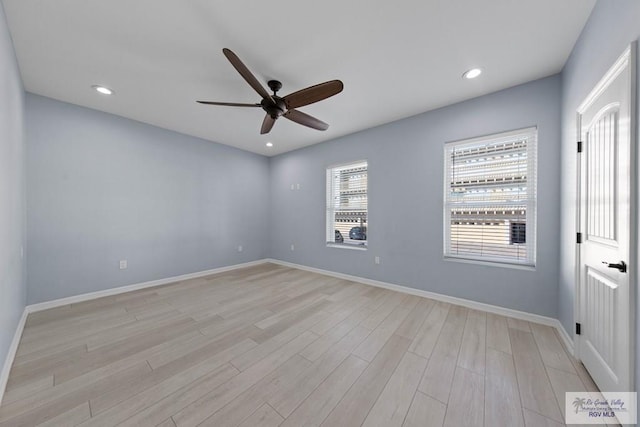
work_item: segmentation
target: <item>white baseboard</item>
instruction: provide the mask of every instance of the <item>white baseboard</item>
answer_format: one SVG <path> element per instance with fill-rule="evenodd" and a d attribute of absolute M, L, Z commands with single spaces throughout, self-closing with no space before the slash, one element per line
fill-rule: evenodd
<path fill-rule="evenodd" d="M 566 347 L 573 353 L 573 344 L 572 340 L 566 331 L 562 326 L 558 319 L 540 315 L 507 308 L 465 299 L 417 289 L 409 287 L 341 273 L 306 266 L 275 259 L 267 259 L 266 261 L 271 263 L 321 274 L 378 287 L 445 302 L 487 312 L 515 318 L 556 328 Z"/>
<path fill-rule="evenodd" d="M 81 302 L 143 289 L 159 286 L 181 281 L 197 278 L 261 264 L 266 263 L 267 259 L 262 259 L 254 261 L 197 272 L 166 278 L 135 284 L 94 292 L 58 299 L 30 305 L 25 308 L 28 313 L 32 313 L 57 307 Z"/>
<path fill-rule="evenodd" d="M 9 376 L 22 334 L 28 314 L 28 312 L 25 307 L 15 331 L 14 336 L 5 359 L 3 367 L 0 373 L 0 404 L 2 403 Z"/>
<path fill-rule="evenodd" d="M 556 327 L 558 334 L 562 340 L 566 348 L 571 354 L 575 356 L 575 349 L 573 340 L 570 335 L 566 330 L 559 320 L 556 320 L 557 324 L 556 323 Z"/>

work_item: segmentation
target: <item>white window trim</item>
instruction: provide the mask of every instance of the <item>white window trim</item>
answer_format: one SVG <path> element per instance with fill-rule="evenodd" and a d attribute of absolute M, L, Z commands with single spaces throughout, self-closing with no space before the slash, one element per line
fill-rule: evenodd
<path fill-rule="evenodd" d="M 365 251 L 367 250 L 367 246 L 363 245 L 356 245 L 347 243 L 345 244 L 346 243 L 327 242 L 326 245 L 328 247 L 342 249 L 361 251 Z"/>
<path fill-rule="evenodd" d="M 503 260 L 491 261 L 489 258 L 477 259 L 469 257 L 465 258 L 453 256 L 444 256 L 443 259 L 444 261 L 451 262 L 463 263 L 487 266 L 491 267 L 506 268 L 516 269 L 518 270 L 535 271 L 536 269 L 534 265 L 527 264 L 523 263 L 510 263 Z"/>
<path fill-rule="evenodd" d="M 520 129 L 481 136 L 468 139 L 446 142 L 443 148 L 444 169 L 443 192 L 443 260 L 451 261 L 500 267 L 530 270 L 535 270 L 537 254 L 537 163 L 538 141 L 538 126 L 533 126 Z M 526 235 L 530 243 L 527 243 L 527 260 L 523 262 L 514 261 L 484 256 L 461 255 L 446 253 L 450 245 L 450 226 L 451 222 L 450 207 L 447 202 L 447 196 L 450 189 L 450 163 L 447 158 L 448 149 L 453 146 L 475 145 L 482 142 L 495 143 L 503 140 L 508 141 L 519 135 L 535 134 L 535 146 L 528 146 L 527 157 L 527 188 L 530 193 L 527 199 L 527 228 Z"/>

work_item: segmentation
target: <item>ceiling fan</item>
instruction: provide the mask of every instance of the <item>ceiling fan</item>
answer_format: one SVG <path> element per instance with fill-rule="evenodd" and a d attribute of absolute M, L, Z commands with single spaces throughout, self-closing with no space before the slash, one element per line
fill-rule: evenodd
<path fill-rule="evenodd" d="M 261 102 L 253 104 L 204 101 L 196 101 L 202 104 L 241 107 L 260 107 L 267 113 L 262 124 L 260 133 L 265 134 L 270 132 L 277 119 L 282 116 L 296 123 L 315 129 L 323 131 L 329 128 L 328 124 L 316 118 L 297 110 L 297 108 L 312 104 L 340 93 L 343 89 L 343 83 L 339 80 L 332 80 L 299 90 L 283 97 L 277 96 L 277 92 L 282 88 L 282 82 L 275 80 L 271 80 L 267 83 L 274 95 L 270 95 L 234 52 L 224 47 L 223 53 L 239 73 L 246 81 L 262 98 Z"/>

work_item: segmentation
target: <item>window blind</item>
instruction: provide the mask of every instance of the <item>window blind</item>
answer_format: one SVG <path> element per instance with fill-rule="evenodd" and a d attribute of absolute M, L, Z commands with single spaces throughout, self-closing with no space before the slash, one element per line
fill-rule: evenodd
<path fill-rule="evenodd" d="M 445 257 L 481 260 L 494 262 L 535 266 L 536 187 L 537 130 L 536 127 L 445 144 Z"/>
<path fill-rule="evenodd" d="M 366 161 L 359 161 L 327 168 L 327 227 L 326 231 L 327 243 L 363 246 L 367 246 L 368 230 L 368 181 L 367 176 L 368 166 Z"/>

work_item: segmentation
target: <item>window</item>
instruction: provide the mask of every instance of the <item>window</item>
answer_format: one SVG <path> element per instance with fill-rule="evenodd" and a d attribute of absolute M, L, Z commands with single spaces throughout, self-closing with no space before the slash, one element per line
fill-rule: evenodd
<path fill-rule="evenodd" d="M 445 219 L 444 254 L 446 258 L 467 259 L 509 264 L 535 266 L 536 186 L 537 128 L 525 129 L 445 144 Z"/>
<path fill-rule="evenodd" d="M 352 163 L 344 164 L 328 168 L 326 174 L 327 196 L 326 239 L 328 244 L 349 247 L 365 248 L 367 244 L 368 232 L 368 183 L 367 174 L 368 168 L 366 160 Z"/>

